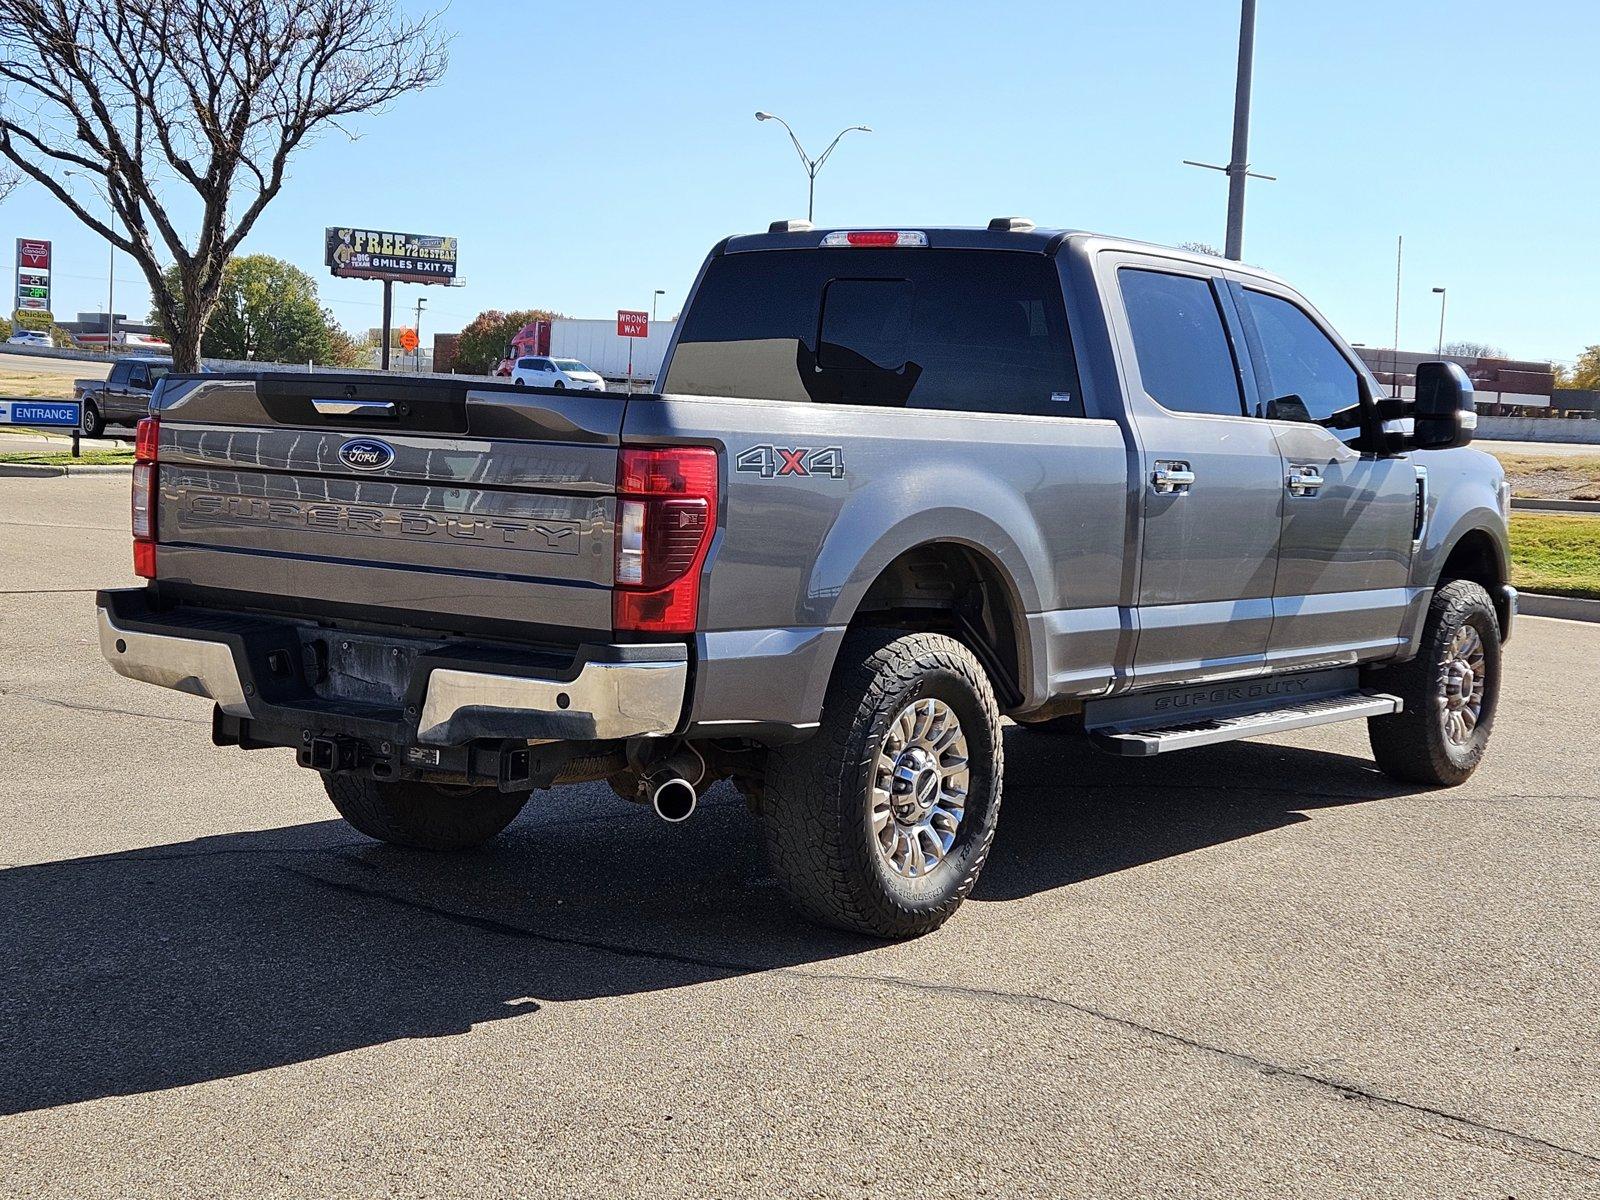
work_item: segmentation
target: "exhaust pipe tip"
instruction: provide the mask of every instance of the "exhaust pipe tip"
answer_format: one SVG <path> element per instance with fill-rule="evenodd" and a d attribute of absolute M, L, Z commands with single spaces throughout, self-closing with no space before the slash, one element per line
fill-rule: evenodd
<path fill-rule="evenodd" d="M 691 818 L 697 806 L 697 792 L 694 786 L 682 777 L 673 776 L 664 780 L 653 789 L 651 796 L 651 806 L 656 815 L 665 822 L 679 823 Z"/>

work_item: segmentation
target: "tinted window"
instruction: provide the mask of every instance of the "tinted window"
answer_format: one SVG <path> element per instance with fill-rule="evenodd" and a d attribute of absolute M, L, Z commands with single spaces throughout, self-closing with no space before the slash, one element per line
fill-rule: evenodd
<path fill-rule="evenodd" d="M 517 369 L 530 370 L 535 368 L 535 360 L 528 358 L 521 358 L 517 364 Z"/>
<path fill-rule="evenodd" d="M 1259 338 L 1268 418 L 1316 423 L 1335 430 L 1358 431 L 1361 420 L 1361 400 L 1357 371 L 1343 354 L 1303 311 L 1284 299 L 1245 289 L 1242 294 Z"/>
<path fill-rule="evenodd" d="M 1056 265 L 1043 255 L 1016 252 L 857 248 L 737 253 L 713 260 L 687 314 L 663 391 L 735 397 L 1070 416 L 1083 415 Z"/>
<path fill-rule="evenodd" d="M 1211 284 L 1203 278 L 1124 268 L 1118 274 L 1144 391 L 1169 411 L 1235 416 L 1245 415 L 1233 354 Z"/>

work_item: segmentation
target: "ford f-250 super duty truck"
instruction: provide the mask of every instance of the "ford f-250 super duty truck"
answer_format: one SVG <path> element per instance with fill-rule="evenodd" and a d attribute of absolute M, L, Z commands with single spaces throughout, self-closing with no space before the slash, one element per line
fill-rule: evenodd
<path fill-rule="evenodd" d="M 1036 732 L 1078 733 L 1112 754 L 1147 755 L 1336 721 L 1365 718 L 1379 767 L 1421 785 L 1460 784 L 1484 755 L 1517 597 L 1507 581 L 1507 489 L 1494 459 L 1464 447 L 1475 421 L 1471 385 L 1453 364 L 1423 363 L 1414 399 L 1390 398 L 1318 312 L 1282 280 L 1230 261 L 1003 218 L 982 229 L 818 231 L 796 222 L 721 242 L 706 260 L 665 361 L 660 394 L 628 396 L 353 374 L 223 374 L 165 379 L 138 434 L 133 506 L 136 569 L 149 585 L 97 596 L 102 652 L 121 674 L 212 698 L 218 745 L 291 748 L 358 831 L 409 847 L 465 848 L 504 829 L 536 788 L 600 779 L 669 820 L 685 819 L 708 784 L 730 778 L 760 815 L 775 873 L 801 909 L 819 920 L 884 937 L 913 936 L 941 925 L 973 886 L 995 834 L 1001 799 L 1003 715 Z"/>

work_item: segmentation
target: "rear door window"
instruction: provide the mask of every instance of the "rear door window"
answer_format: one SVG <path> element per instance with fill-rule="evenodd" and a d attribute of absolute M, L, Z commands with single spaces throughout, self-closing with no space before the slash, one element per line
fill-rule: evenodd
<path fill-rule="evenodd" d="M 669 392 L 778 400 L 1082 417 L 1084 413 L 1062 300 L 1062 282 L 1053 260 L 1041 254 L 1006 251 L 853 248 L 736 253 L 714 259 L 691 306 L 662 389 Z"/>
<path fill-rule="evenodd" d="M 1124 267 L 1117 273 L 1143 388 L 1150 397 L 1169 411 L 1224 416 L 1245 416 L 1245 408 L 1236 363 L 1212 283 L 1206 278 Z"/>

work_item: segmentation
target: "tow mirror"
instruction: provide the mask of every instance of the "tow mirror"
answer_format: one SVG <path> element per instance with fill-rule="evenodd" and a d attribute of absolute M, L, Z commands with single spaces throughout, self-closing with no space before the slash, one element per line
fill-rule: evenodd
<path fill-rule="evenodd" d="M 1460 365 L 1445 361 L 1420 362 L 1416 370 L 1416 395 L 1411 407 L 1413 431 L 1409 440 L 1411 447 L 1417 449 L 1442 449 L 1466 446 L 1471 442 L 1477 423 L 1474 387 Z"/>

